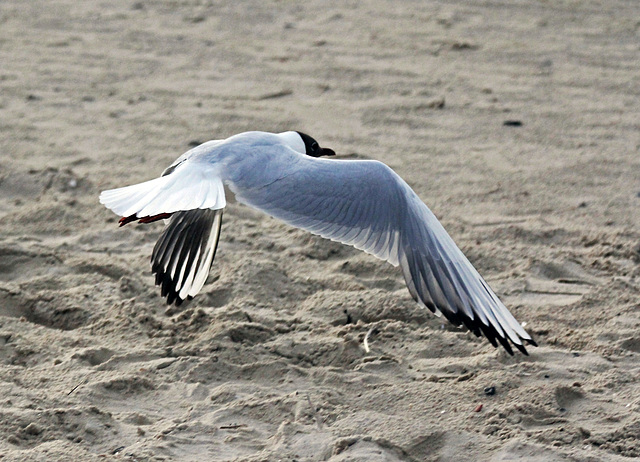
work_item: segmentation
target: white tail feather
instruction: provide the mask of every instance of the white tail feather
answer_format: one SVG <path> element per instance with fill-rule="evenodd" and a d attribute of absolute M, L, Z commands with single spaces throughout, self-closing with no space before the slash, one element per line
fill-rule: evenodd
<path fill-rule="evenodd" d="M 100 196 L 100 202 L 120 216 L 127 217 L 135 214 L 139 218 L 186 210 L 211 208 L 209 209 L 220 209 L 226 207 L 226 202 L 222 180 L 210 171 L 205 172 L 196 166 L 185 165 L 180 167 L 170 174 L 146 182 L 117 189 L 103 191 Z"/>

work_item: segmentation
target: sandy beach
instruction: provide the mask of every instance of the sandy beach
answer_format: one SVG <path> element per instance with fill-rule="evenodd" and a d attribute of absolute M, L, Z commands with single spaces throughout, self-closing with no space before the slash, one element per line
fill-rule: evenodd
<path fill-rule="evenodd" d="M 640 458 L 640 6 L 636 0 L 592 1 L 276 1 L 229 2 L 201 0 L 141 1 L 3 0 L 0 4 L 0 460 L 5 461 L 516 461 L 631 461 Z M 97 202 L 100 191 L 152 179 L 192 145 L 250 130 L 303 130 L 344 158 L 380 159 L 405 179 L 438 217 L 455 241 L 540 346 L 513 357 L 420 308 L 410 297 L 399 269 L 354 249 L 290 227 L 228 198 L 219 250 L 202 294 L 179 308 L 165 304 L 151 274 L 148 260 L 163 223 L 118 227 L 118 218 Z"/>

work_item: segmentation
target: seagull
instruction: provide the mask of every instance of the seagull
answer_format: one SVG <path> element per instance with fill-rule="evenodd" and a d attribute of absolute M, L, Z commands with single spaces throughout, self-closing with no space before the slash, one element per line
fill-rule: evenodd
<path fill-rule="evenodd" d="M 408 289 L 413 299 L 421 306 L 459 326 L 464 326 L 479 337 L 484 335 L 495 348 L 500 344 L 512 356 L 512 345 L 527 356 L 525 344 L 538 345 L 509 311 L 457 246 L 431 211 L 404 180 L 384 163 L 374 160 L 326 159 L 336 154 L 333 150 L 320 147 L 317 141 L 305 133 L 294 131 L 275 133 L 252 131 L 238 134 L 223 140 L 208 141 L 184 153 L 157 178 L 142 183 L 101 192 L 100 202 L 121 217 L 120 227 L 131 222 L 148 223 L 168 219 L 168 223 L 154 247 L 151 258 L 152 271 L 167 303 L 179 305 L 199 293 L 207 279 L 220 237 L 223 211 L 226 204 L 224 184 L 234 193 L 238 201 L 294 226 L 329 239 L 353 246 L 401 268 Z"/>

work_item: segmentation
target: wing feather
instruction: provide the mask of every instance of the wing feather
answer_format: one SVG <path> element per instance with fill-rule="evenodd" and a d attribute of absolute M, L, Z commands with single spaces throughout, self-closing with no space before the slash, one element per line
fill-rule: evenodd
<path fill-rule="evenodd" d="M 154 248 L 151 259 L 152 271 L 156 276 L 156 284 L 161 286 L 161 295 L 167 298 L 167 303 L 179 305 L 187 298 L 195 296 L 206 282 L 219 240 L 222 220 L 222 209 L 195 209 L 174 213 Z"/>
<path fill-rule="evenodd" d="M 199 208 L 204 209 L 217 209 L 224 208 L 226 204 L 223 182 L 215 172 L 211 172 L 197 163 L 184 162 L 177 165 L 171 173 L 143 183 L 112 190 L 103 191 L 100 196 L 100 202 L 120 216 L 128 217 L 133 215 L 140 218 Z"/>
<path fill-rule="evenodd" d="M 416 301 L 436 314 L 442 314 L 456 326 L 464 325 L 476 335 L 484 335 L 495 347 L 499 343 L 511 354 L 513 345 L 526 354 L 523 343 L 536 344 L 529 334 L 523 329 L 455 244 L 434 215 L 407 184 L 387 166 L 379 162 L 314 159 L 304 159 L 299 167 L 276 181 L 260 188 L 235 192 L 238 200 L 293 225 L 330 239 L 354 246 L 401 267 L 409 292 Z"/>

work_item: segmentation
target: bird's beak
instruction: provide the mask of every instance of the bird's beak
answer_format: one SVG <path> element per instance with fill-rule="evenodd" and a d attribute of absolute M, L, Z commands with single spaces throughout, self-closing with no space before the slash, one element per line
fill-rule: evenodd
<path fill-rule="evenodd" d="M 318 156 L 318 157 L 327 156 L 335 156 L 335 152 L 331 149 L 327 148 L 320 148 L 320 152 Z"/>

